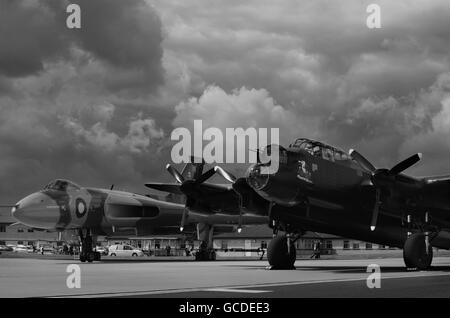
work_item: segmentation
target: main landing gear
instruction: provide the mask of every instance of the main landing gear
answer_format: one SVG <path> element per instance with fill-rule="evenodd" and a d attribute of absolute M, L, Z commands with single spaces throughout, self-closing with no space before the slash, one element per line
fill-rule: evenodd
<path fill-rule="evenodd" d="M 197 237 L 201 242 L 199 249 L 195 254 L 195 261 L 211 261 L 216 260 L 216 253 L 213 247 L 213 240 L 214 226 L 212 225 L 201 223 L 197 223 Z"/>
<path fill-rule="evenodd" d="M 267 249 L 267 257 L 269 264 L 269 269 L 274 270 L 290 270 L 295 269 L 296 254 L 295 241 L 300 238 L 303 232 L 294 231 L 289 225 L 279 221 L 274 218 L 274 214 L 272 211 L 274 204 L 271 204 L 269 208 L 269 227 L 273 229 L 273 238 L 270 242 Z M 284 231 L 287 235 L 278 235 L 279 231 Z"/>
<path fill-rule="evenodd" d="M 211 261 L 216 260 L 216 253 L 214 249 L 212 248 L 208 248 L 208 246 L 207 242 L 203 241 L 202 241 L 198 250 L 195 255 L 195 260 L 198 261 Z"/>
<path fill-rule="evenodd" d="M 430 268 L 433 257 L 433 249 L 430 243 L 430 234 L 433 230 L 428 212 L 426 212 L 423 223 L 418 224 L 414 223 L 411 215 L 407 215 L 407 226 L 408 236 L 404 244 L 403 251 L 403 256 L 406 267 L 409 269 L 425 270 Z M 412 228 L 414 224 L 419 230 L 419 232 L 412 233 Z"/>
<path fill-rule="evenodd" d="M 294 242 L 289 236 L 275 236 L 270 242 L 268 246 L 267 255 L 268 261 L 270 265 L 270 269 L 295 269 L 294 264 L 296 260 L 296 251 L 295 247 Z"/>
<path fill-rule="evenodd" d="M 81 245 L 81 249 L 80 253 L 79 258 L 81 262 L 88 262 L 99 261 L 101 260 L 101 256 L 99 252 L 95 252 L 93 249 L 93 238 L 91 233 L 89 229 L 86 230 L 86 234 L 83 234 L 83 230 L 81 228 L 79 231 L 79 236 Z"/>
<path fill-rule="evenodd" d="M 406 267 L 412 269 L 424 270 L 428 269 L 431 265 L 433 257 L 433 251 L 432 247 L 428 242 L 428 236 L 424 233 L 414 233 L 409 236 L 405 242 L 403 250 L 403 256 Z"/>

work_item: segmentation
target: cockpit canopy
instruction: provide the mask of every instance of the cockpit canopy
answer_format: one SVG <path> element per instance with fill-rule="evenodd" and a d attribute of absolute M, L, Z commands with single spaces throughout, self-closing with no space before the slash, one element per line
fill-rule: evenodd
<path fill-rule="evenodd" d="M 358 165 L 349 155 L 342 150 L 332 146 L 316 141 L 311 140 L 304 138 L 297 138 L 294 143 L 289 146 L 290 150 L 295 151 L 302 150 L 307 152 L 314 156 L 323 158 L 323 159 L 335 162 L 339 162 L 354 165 L 354 164 Z"/>
<path fill-rule="evenodd" d="M 68 180 L 60 179 L 58 179 L 51 182 L 45 186 L 43 190 L 49 190 L 64 191 L 64 192 L 72 190 L 79 190 L 80 186 Z"/>

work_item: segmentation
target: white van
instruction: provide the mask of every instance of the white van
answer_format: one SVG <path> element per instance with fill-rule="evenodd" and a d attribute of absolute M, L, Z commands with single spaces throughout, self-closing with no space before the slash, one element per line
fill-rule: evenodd
<path fill-rule="evenodd" d="M 135 248 L 130 245 L 122 244 L 114 244 L 116 245 L 111 245 L 108 250 L 109 250 L 109 256 L 119 256 L 128 257 L 133 256 L 131 257 L 143 256 L 144 254 L 142 250 L 138 249 Z"/>

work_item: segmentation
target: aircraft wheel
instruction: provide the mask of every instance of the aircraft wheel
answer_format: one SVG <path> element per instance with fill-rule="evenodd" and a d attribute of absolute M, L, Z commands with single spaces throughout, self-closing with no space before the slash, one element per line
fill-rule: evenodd
<path fill-rule="evenodd" d="M 424 233 L 415 233 L 408 237 L 408 238 L 405 242 L 403 250 L 403 256 L 405 264 L 407 268 L 415 268 L 419 270 L 425 270 L 429 268 L 432 262 L 433 254 L 433 250 L 431 245 L 428 246 L 428 254 L 426 250 L 425 237 Z"/>
<path fill-rule="evenodd" d="M 90 264 L 91 263 L 94 261 L 95 257 L 95 253 L 93 252 L 89 252 L 87 255 L 87 260 Z"/>
<path fill-rule="evenodd" d="M 272 239 L 269 244 L 267 252 L 267 258 L 272 269 L 295 269 L 294 264 L 296 260 L 296 251 L 295 246 L 291 241 L 290 251 L 288 254 L 287 241 L 286 236 L 279 236 Z"/>
<path fill-rule="evenodd" d="M 85 261 L 86 263 L 86 256 L 85 255 L 81 253 L 79 257 L 80 261 L 84 263 Z"/>

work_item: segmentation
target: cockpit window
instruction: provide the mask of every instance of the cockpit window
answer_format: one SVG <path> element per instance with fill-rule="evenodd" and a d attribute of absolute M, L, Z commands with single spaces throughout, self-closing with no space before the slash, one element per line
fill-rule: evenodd
<path fill-rule="evenodd" d="M 321 149 L 320 145 L 315 145 L 313 148 L 313 155 L 317 157 L 322 157 L 322 147 Z"/>
<path fill-rule="evenodd" d="M 297 139 L 291 146 L 291 147 L 299 149 L 304 150 L 313 155 L 313 146 L 311 142 L 307 140 L 303 139 Z"/>
<path fill-rule="evenodd" d="M 304 138 L 297 138 L 294 143 L 289 146 L 294 151 L 303 150 L 314 156 L 323 158 L 323 159 L 335 162 L 339 162 L 348 165 L 357 165 L 357 163 L 346 153 L 340 149 L 323 143 L 318 141 L 311 140 Z"/>
<path fill-rule="evenodd" d="M 334 161 L 334 153 L 333 149 L 326 147 L 324 147 L 322 153 L 323 159 L 331 161 Z"/>
<path fill-rule="evenodd" d="M 67 180 L 63 180 L 59 179 L 51 182 L 43 188 L 45 189 L 43 190 L 48 190 L 65 191 L 63 192 L 70 190 L 79 189 L 81 188 L 77 185 Z"/>

